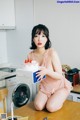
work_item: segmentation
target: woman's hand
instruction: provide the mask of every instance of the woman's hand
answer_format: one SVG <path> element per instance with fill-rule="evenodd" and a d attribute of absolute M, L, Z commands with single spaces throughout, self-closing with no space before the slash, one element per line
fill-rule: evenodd
<path fill-rule="evenodd" d="M 39 81 L 42 80 L 45 75 L 47 75 L 48 71 L 48 69 L 44 67 L 43 68 L 42 66 L 36 74 L 36 78 L 37 76 Z"/>

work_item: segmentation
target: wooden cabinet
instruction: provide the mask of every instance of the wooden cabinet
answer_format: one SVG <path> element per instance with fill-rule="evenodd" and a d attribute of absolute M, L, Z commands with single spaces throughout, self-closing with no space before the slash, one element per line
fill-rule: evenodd
<path fill-rule="evenodd" d="M 15 29 L 15 13 L 14 4 L 14 0 L 0 0 L 0 29 Z"/>

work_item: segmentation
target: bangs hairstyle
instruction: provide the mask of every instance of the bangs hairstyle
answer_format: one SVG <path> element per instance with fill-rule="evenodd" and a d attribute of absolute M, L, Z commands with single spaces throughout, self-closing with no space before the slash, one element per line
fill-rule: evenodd
<path fill-rule="evenodd" d="M 49 38 L 49 31 L 47 27 L 44 25 L 40 24 L 35 26 L 34 27 L 32 30 L 32 39 L 31 37 L 32 41 L 31 39 L 31 45 L 30 49 L 36 49 L 37 47 L 34 42 L 33 40 L 36 34 L 40 35 L 42 31 L 43 33 L 47 38 L 47 41 L 45 45 L 45 49 L 47 49 L 51 47 L 51 42 Z"/>

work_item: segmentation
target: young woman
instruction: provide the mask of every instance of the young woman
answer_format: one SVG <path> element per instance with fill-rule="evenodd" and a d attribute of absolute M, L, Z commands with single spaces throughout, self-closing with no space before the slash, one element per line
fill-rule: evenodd
<path fill-rule="evenodd" d="M 59 110 L 62 106 L 63 104 L 70 92 L 72 87 L 70 83 L 62 74 L 62 69 L 61 65 L 57 52 L 56 53 L 55 49 L 51 48 L 51 42 L 49 38 L 49 31 L 47 27 L 44 25 L 40 24 L 35 26 L 34 27 L 32 31 L 32 41 L 30 49 L 34 49 L 28 54 L 28 59 L 34 60 L 38 62 L 40 67 L 41 66 L 42 66 L 39 72 L 38 71 L 36 76 L 39 77 L 40 82 L 39 87 L 39 92 L 38 92 L 34 101 L 34 105 L 37 111 L 38 110 L 43 110 L 46 106 L 46 108 L 49 112 L 53 112 Z M 46 77 L 43 81 L 42 79 L 45 74 L 46 76 Z"/>

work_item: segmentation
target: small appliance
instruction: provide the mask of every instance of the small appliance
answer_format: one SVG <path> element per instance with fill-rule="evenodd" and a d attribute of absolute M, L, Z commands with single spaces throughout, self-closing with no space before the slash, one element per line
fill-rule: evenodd
<path fill-rule="evenodd" d="M 9 91 L 8 96 L 8 104 L 7 102 L 8 108 L 8 112 L 10 112 L 10 107 L 9 107 L 12 101 L 13 101 L 14 105 L 14 107 L 15 109 L 24 105 L 28 103 L 33 100 L 34 100 L 35 96 L 37 92 L 37 87 L 36 82 L 34 85 L 32 81 L 33 81 L 32 72 L 24 70 L 25 69 L 17 69 L 16 71 L 16 75 L 15 79 L 7 79 L 6 82 L 6 87 L 7 87 Z"/>

